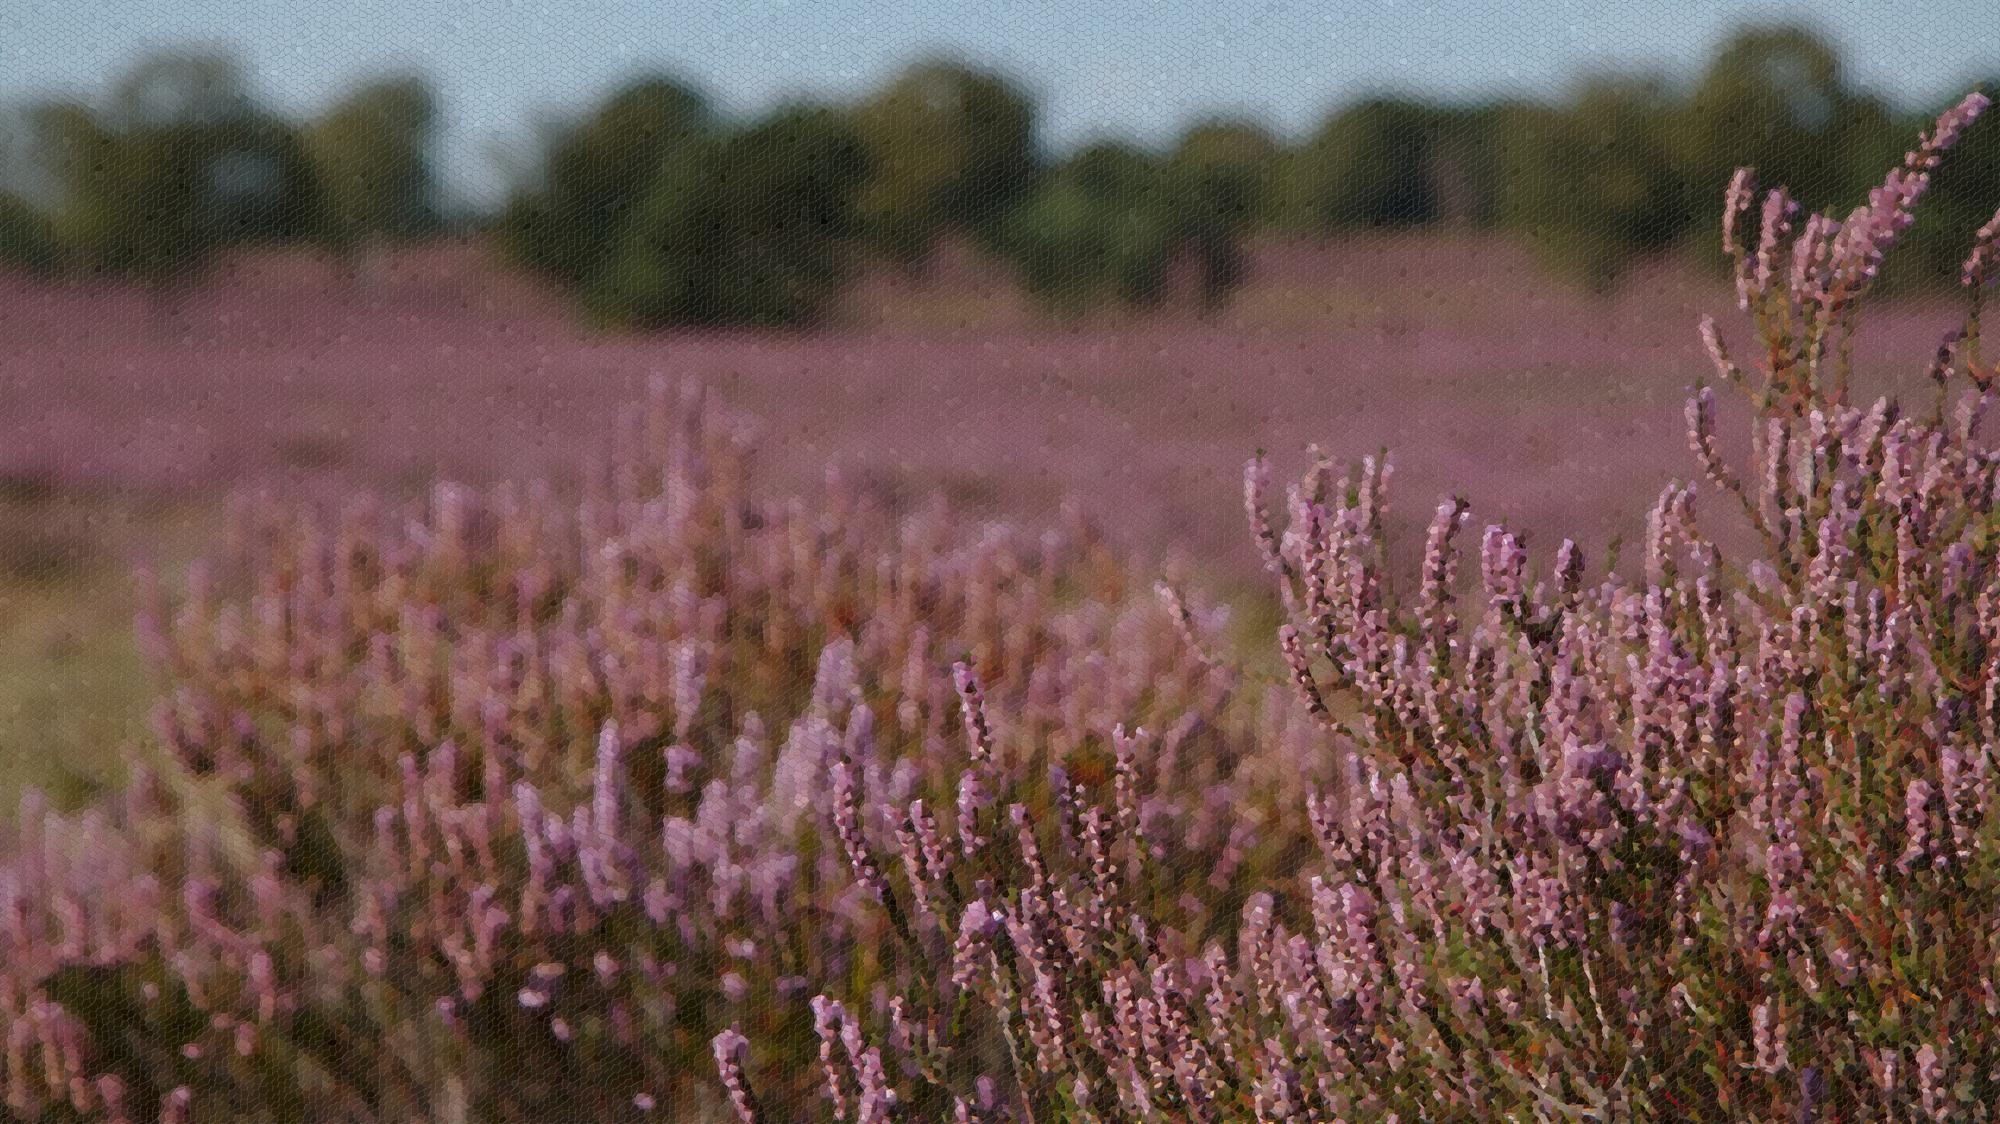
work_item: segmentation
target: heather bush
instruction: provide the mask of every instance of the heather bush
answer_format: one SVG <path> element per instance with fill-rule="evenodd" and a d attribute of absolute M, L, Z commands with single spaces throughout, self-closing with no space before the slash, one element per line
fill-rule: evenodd
<path fill-rule="evenodd" d="M 1855 311 L 1944 151 L 1987 103 L 1976 94 L 1945 115 L 1862 209 L 1795 223 L 1785 191 L 1767 193 L 1754 246 L 1738 236 L 1754 194 L 1748 169 L 1730 185 L 1725 232 L 1764 363 L 1746 373 L 1704 322 L 1717 372 L 1754 406 L 1753 464 L 1739 472 L 1717 450 L 1714 391 L 1700 387 L 1687 413 L 1703 485 L 1758 529 L 1762 551 L 1727 560 L 1696 519 L 1696 483 L 1669 484 L 1651 514 L 1643 579 L 1588 581 L 1582 551 L 1565 541 L 1539 569 L 1521 539 L 1494 525 L 1477 541 L 1477 582 L 1459 581 L 1468 511 L 1456 500 L 1439 506 L 1415 588 L 1396 587 L 1381 560 L 1382 470 L 1342 474 L 1319 462 L 1288 494 L 1282 531 L 1267 515 L 1267 468 L 1253 462 L 1245 487 L 1251 521 L 1291 618 L 1277 637 L 1334 779 L 1307 795 L 1315 857 L 1244 873 L 1261 884 L 1226 939 L 1185 929 L 1151 906 L 1150 888 L 1171 882 L 1127 782 L 1102 801 L 1078 792 L 1053 813 L 1019 803 L 982 809 L 924 865 L 849 846 L 855 876 L 888 910 L 916 916 L 933 955 L 923 980 L 882 1002 L 829 981 L 815 1002 L 832 1113 L 865 1121 L 951 1115 L 962 1120 L 1989 1119 L 2000 1098 L 2000 829 L 1992 794 L 2000 700 L 2000 458 L 1976 436 L 1997 372 L 1978 359 L 1979 294 L 1992 275 L 2000 218 L 1983 230 L 1963 270 L 1974 312 L 1938 352 L 1934 412 L 1848 404 L 1845 350 Z M 741 1070 L 749 1042 L 733 1029 L 714 1040 L 718 1069 L 743 1121 L 779 1117 Z M 852 819 L 883 802 L 838 782 Z"/>
<path fill-rule="evenodd" d="M 1194 924 L 1241 908 L 1233 870 L 1286 836 L 1278 751 L 1303 739 L 1248 730 L 1239 696 L 1255 690 L 1208 656 L 1223 621 L 1129 579 L 1080 521 L 1042 535 L 965 524 L 937 505 L 898 520 L 837 480 L 812 498 L 776 504 L 755 493 L 749 432 L 700 396 L 658 385 L 576 497 L 539 485 L 476 493 L 446 484 L 404 509 L 363 497 L 334 510 L 251 499 L 240 506 L 229 543 L 174 598 L 156 590 L 139 632 L 163 682 L 153 741 L 121 803 L 64 817 L 31 800 L 0 864 L 0 1019 L 5 1021 L 0 1120 L 300 1119 L 533 1121 L 655 1119 L 710 1083 L 709 1039 L 742 1024 L 770 1048 L 760 1087 L 805 1090 L 814 1072 L 809 980 L 894 981 L 909 952 L 888 937 L 920 920 L 868 909 L 845 858 L 850 846 L 935 845 L 944 826 L 986 797 L 957 773 L 966 696 L 991 697 L 1007 714 L 971 741 L 992 773 L 1032 801 L 1130 781 L 1131 760 L 1109 737 L 1121 719 L 1155 727 L 1161 795 L 1144 810 L 1163 859 L 1199 873 L 1167 905 Z M 845 818 L 854 787 L 897 803 L 895 819 Z M 979 673 L 960 688 L 948 669 L 960 657 Z"/>

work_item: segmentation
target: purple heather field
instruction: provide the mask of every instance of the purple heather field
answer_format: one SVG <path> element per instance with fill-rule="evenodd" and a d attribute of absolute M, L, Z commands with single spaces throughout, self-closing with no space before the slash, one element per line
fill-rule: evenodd
<path fill-rule="evenodd" d="M 1041 521 L 1068 501 L 1145 557 L 1184 548 L 1199 567 L 1238 578 L 1255 571 L 1239 518 L 1242 463 L 1261 445 L 1280 467 L 1302 466 L 1308 442 L 1340 460 L 1389 449 L 1397 474 L 1399 540 L 1407 547 L 1439 498 L 1459 490 L 1477 513 L 1531 533 L 1597 543 L 1634 532 L 1653 495 L 1688 466 L 1681 412 L 1689 386 L 1708 367 L 1694 326 L 1704 311 L 1740 333 L 1727 284 L 1664 268 L 1635 275 L 1614 298 L 1595 300 L 1541 276 L 1518 248 L 1470 238 L 1383 239 L 1329 247 L 1265 246 L 1236 305 L 1211 321 L 1163 317 L 1070 329 L 1033 325 L 985 270 L 947 259 L 923 287 L 870 278 L 857 285 L 839 327 L 794 339 L 749 335 L 593 337 L 572 326 L 556 302 L 493 268 L 477 247 L 453 244 L 391 254 L 368 286 L 345 288 L 309 259 L 243 259 L 186 299 L 165 336 L 152 331 L 140 296 L 0 283 L 0 475 L 74 488 L 185 498 L 245 486 L 297 490 L 335 482 L 398 489 L 440 474 L 475 484 L 503 477 L 567 475 L 597 449 L 615 411 L 657 373 L 706 381 L 758 422 L 778 485 L 809 484 L 828 461 L 892 501 L 941 491 L 970 509 Z M 1958 309 L 1882 303 L 1869 308 L 1856 342 L 1858 371 L 1917 371 Z"/>

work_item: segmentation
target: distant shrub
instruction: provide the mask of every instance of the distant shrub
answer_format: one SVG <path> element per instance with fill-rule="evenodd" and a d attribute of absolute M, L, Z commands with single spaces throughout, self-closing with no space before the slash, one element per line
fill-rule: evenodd
<path fill-rule="evenodd" d="M 1302 204 L 1312 229 L 1324 234 L 1360 227 L 1391 228 L 1419 226 L 1434 221 L 1438 212 L 1437 192 L 1430 173 L 1433 140 L 1429 113 L 1422 106 L 1386 99 L 1370 99 L 1333 115 L 1304 146 L 1298 161 L 1306 184 Z"/>
<path fill-rule="evenodd" d="M 586 310 L 601 324 L 646 328 L 674 326 L 801 327 L 816 324 L 847 275 L 858 230 L 853 203 L 868 173 L 867 153 L 844 121 L 830 110 L 794 106 L 741 130 L 697 142 L 656 176 L 636 205 L 603 269 L 591 277 L 581 294 Z"/>
<path fill-rule="evenodd" d="M 0 266 L 36 275 L 48 275 L 59 267 L 61 259 L 53 228 L 47 217 L 18 196 L 0 192 Z"/>
<path fill-rule="evenodd" d="M 516 263 L 566 288 L 579 289 L 592 281 L 615 255 L 641 200 L 686 146 L 714 128 L 707 99 L 698 92 L 666 78 L 649 78 L 631 83 L 607 99 L 591 119 L 556 132 L 543 155 L 535 183 L 512 198 L 495 224 L 499 245 Z"/>
<path fill-rule="evenodd" d="M 64 189 L 51 221 L 63 259 L 85 273 L 137 283 L 154 294 L 156 313 L 165 311 L 175 291 L 201 277 L 222 251 L 243 244 L 302 241 L 318 234 L 324 219 L 323 195 L 304 145 L 290 123 L 262 111 L 247 94 L 240 68 L 229 57 L 169 52 L 147 57 L 122 76 L 107 107 L 66 104 L 42 107 L 37 116 L 48 168 Z"/>
<path fill-rule="evenodd" d="M 1255 172 L 1239 164 L 1185 153 L 1163 160 L 1129 146 L 1108 143 L 1087 147 L 1048 175 L 1037 192 L 1012 216 L 1002 243 L 1025 288 L 1046 310 L 1068 318 L 1108 302 L 1139 308 L 1157 307 L 1167 295 L 1175 264 L 1191 263 L 1198 275 L 1196 301 L 1203 310 L 1220 306 L 1244 277 L 1241 241 L 1259 207 Z"/>
<path fill-rule="evenodd" d="M 935 240 L 944 233 L 969 234 L 977 243 L 992 244 L 1006 215 L 1032 186 L 1038 169 L 1035 107 L 1028 95 L 999 74 L 939 59 L 911 66 L 884 90 L 852 111 L 853 126 L 869 157 L 869 173 L 856 201 L 859 226 L 870 247 L 912 270 L 927 260 Z"/>
<path fill-rule="evenodd" d="M 1648 84 L 1607 82 L 1592 83 L 1562 110 L 1522 106 L 1505 116 L 1498 148 L 1503 169 L 1498 204 L 1498 222 L 1525 239 L 1547 265 L 1563 276 L 1600 292 L 1609 288 L 1634 261 L 1676 245 L 1687 230 L 1689 213 L 1678 169 L 1669 151 L 1666 130 L 1674 109 L 1662 91 Z"/>
<path fill-rule="evenodd" d="M 317 239 L 345 258 L 358 259 L 375 242 L 430 234 L 438 228 L 436 178 L 431 151 L 438 118 L 437 100 L 428 83 L 417 76 L 374 81 L 352 92 L 303 130 L 303 139 L 324 201 Z"/>

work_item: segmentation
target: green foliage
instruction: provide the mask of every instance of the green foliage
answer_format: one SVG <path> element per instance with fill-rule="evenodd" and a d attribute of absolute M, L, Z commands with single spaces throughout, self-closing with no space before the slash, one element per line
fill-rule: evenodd
<path fill-rule="evenodd" d="M 35 275 L 49 274 L 59 266 L 59 253 L 52 225 L 47 217 L 16 195 L 0 192 L 0 268 L 23 271 Z"/>
<path fill-rule="evenodd" d="M 1218 308 L 1242 281 L 1247 270 L 1242 250 L 1242 237 L 1269 213 L 1272 157 L 1278 148 L 1268 135 L 1250 125 L 1212 123 L 1190 130 L 1166 165 L 1165 193 L 1171 208 L 1176 249 L 1191 256 L 1199 276 L 1198 304 L 1205 310 Z"/>
<path fill-rule="evenodd" d="M 1006 234 L 1005 247 L 1029 292 L 1048 310 L 1060 316 L 1073 316 L 1106 299 L 1135 307 L 1154 307 L 1166 296 L 1176 263 L 1190 263 L 1198 274 L 1198 304 L 1206 310 L 1219 306 L 1244 276 L 1240 240 L 1260 205 L 1256 165 L 1241 158 L 1227 159 L 1200 141 L 1163 160 L 1128 145 L 1108 142 L 1088 146 L 1055 171 L 1015 217 Z"/>
<path fill-rule="evenodd" d="M 1879 179 L 1879 162 L 1871 152 L 1865 162 L 1841 147 L 1858 125 L 1900 147 L 1910 134 L 1892 129 L 1877 104 L 1850 91 L 1844 81 L 1841 62 L 1832 47 L 1801 27 L 1748 28 L 1723 45 L 1691 95 L 1663 126 L 1676 164 L 1690 184 L 1726 183 L 1738 165 L 1755 165 L 1762 183 L 1783 183 L 1808 210 L 1855 198 Z M 1720 201 L 1713 191 L 1702 194 L 1701 221 L 1711 231 L 1720 220 Z"/>
<path fill-rule="evenodd" d="M 1405 227 L 1431 222 L 1437 215 L 1437 202 L 1429 171 L 1433 142 L 1430 115 L 1423 106 L 1389 99 L 1373 99 L 1336 113 L 1304 147 L 1295 166 L 1294 205 L 1301 209 L 1305 227 L 1321 232 L 1334 232 L 1357 227 Z"/>
<path fill-rule="evenodd" d="M 870 245 L 899 263 L 913 267 L 922 263 L 939 233 L 959 230 L 991 244 L 999 221 L 1032 185 L 1036 174 L 1035 107 L 1027 95 L 999 75 L 947 62 L 929 62 L 910 68 L 894 84 L 853 111 L 855 132 L 869 154 L 871 173 L 856 206 Z"/>
<path fill-rule="evenodd" d="M 1434 221 L 1490 226 L 1496 221 L 1502 182 L 1497 142 L 1499 125 L 1512 108 L 1506 102 L 1471 107 L 1447 106 L 1429 108 L 1428 174 L 1431 181 Z"/>
<path fill-rule="evenodd" d="M 520 265 L 570 290 L 590 285 L 619 251 L 630 219 L 662 173 L 712 128 L 706 97 L 667 78 L 652 77 L 631 84 L 609 98 L 588 121 L 559 135 L 545 156 L 540 189 L 516 196 L 500 219 L 498 232 L 502 249 Z"/>
<path fill-rule="evenodd" d="M 1665 140 L 1674 109 L 1664 90 L 1651 83 L 1598 80 L 1587 85 L 1565 109 L 1522 108 L 1510 114 L 1502 127 L 1500 147 L 1503 171 L 1498 215 L 1504 224 L 1523 235 L 1549 265 L 1598 291 L 1608 288 L 1635 257 L 1667 248 L 1684 234 L 1691 211 L 1682 178 Z"/>
<path fill-rule="evenodd" d="M 645 328 L 684 326 L 805 327 L 818 321 L 843 280 L 857 228 L 854 203 L 869 171 L 865 149 L 841 114 L 822 108 L 792 105 L 743 130 L 699 140 L 655 178 L 620 237 L 613 257 L 583 291 L 584 306 L 594 321 L 604 325 Z"/>
<path fill-rule="evenodd" d="M 1026 289 L 1045 309 L 1059 316 L 1074 316 L 1106 298 L 1143 306 L 1159 296 L 1172 250 L 1169 216 L 1160 189 L 1161 173 L 1154 159 L 1126 145 L 1106 143 L 1090 146 L 1056 171 L 1012 219 L 1004 243 Z"/>
<path fill-rule="evenodd" d="M 1171 158 L 1172 166 L 1195 183 L 1193 189 L 1210 207 L 1229 216 L 1238 227 L 1265 226 L 1272 221 L 1279 161 L 1284 149 L 1267 130 L 1249 121 L 1213 119 L 1191 127 L 1181 138 Z"/>
<path fill-rule="evenodd" d="M 234 65 L 219 57 L 167 54 L 142 61 L 118 83 L 106 109 L 66 103 L 39 107 L 35 119 L 43 162 L 64 187 L 64 201 L 51 225 L 65 257 L 92 273 L 127 278 L 161 294 L 200 275 L 223 247 L 243 242 L 299 240 L 316 232 L 323 217 L 319 187 L 304 146 L 290 125 L 257 109 L 245 91 Z"/>
<path fill-rule="evenodd" d="M 305 129 L 304 142 L 324 195 L 325 213 L 320 235 L 323 242 L 344 254 L 371 240 L 423 233 L 435 227 L 435 174 L 429 158 L 437 119 L 437 101 L 426 80 L 413 76 L 374 82 L 355 91 Z"/>
<path fill-rule="evenodd" d="M 851 190 L 840 176 L 777 171 L 731 146 L 705 95 L 663 75 L 630 82 L 582 121 L 552 128 L 532 175 L 499 215 L 472 222 L 440 215 L 430 155 L 439 109 L 425 80 L 410 75 L 366 84 L 300 130 L 259 108 L 229 55 L 167 51 L 144 59 L 113 81 L 101 105 L 45 105 L 36 112 L 37 160 L 0 152 L 15 173 L 0 184 L 0 260 L 20 269 L 76 268 L 135 279 L 163 293 L 200 273 L 216 253 L 235 242 L 310 239 L 348 256 L 377 241 L 451 227 L 489 231 L 509 259 L 569 292 L 603 324 L 810 322 L 851 257 L 866 249 L 919 274 L 940 235 L 960 235 L 1013 263 L 1031 295 L 1053 310 L 1080 311 L 1099 301 L 1155 305 L 1192 272 L 1200 306 L 1217 308 L 1243 277 L 1242 239 L 1251 231 L 1317 236 L 1445 223 L 1501 228 L 1528 241 L 1551 266 L 1602 290 L 1643 256 L 1678 250 L 1719 273 L 1728 267 L 1711 238 L 1720 200 L 1701 189 L 1750 164 L 1761 183 L 1785 183 L 1808 211 L 1864 195 L 1930 114 L 1904 115 L 1853 85 L 1835 48 L 1802 25 L 1749 25 L 1732 37 L 1685 89 L 1643 77 L 1594 79 L 1557 104 L 1506 102 L 1453 106 L 1380 96 L 1340 109 L 1302 143 L 1283 143 L 1253 122 L 1215 117 L 1195 125 L 1164 155 L 1097 143 L 1048 167 L 1037 144 L 1035 99 L 1001 73 L 942 56 L 918 62 L 857 106 L 799 111 L 858 147 L 867 172 Z M 1881 281 L 1892 290 L 1955 280 L 1966 237 L 2000 202 L 2000 138 L 1971 137 L 1960 160 L 1938 173 L 1929 202 Z M 817 233 L 746 249 L 747 231 L 824 214 Z M 796 183 L 806 196 L 792 203 L 741 195 L 711 163 L 727 152 L 753 195 Z M 24 200 L 42 198 L 30 163 L 51 174 L 63 196 L 38 216 Z M 733 279 L 705 276 L 692 264 L 749 271 Z"/>

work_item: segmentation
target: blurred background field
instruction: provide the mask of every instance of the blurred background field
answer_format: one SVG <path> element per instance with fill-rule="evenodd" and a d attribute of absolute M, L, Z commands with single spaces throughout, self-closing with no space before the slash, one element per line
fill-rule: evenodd
<path fill-rule="evenodd" d="M 1217 322 L 1160 321 L 1082 330 L 1006 324 L 934 334 L 902 303 L 868 308 L 884 325 L 779 339 L 737 333 L 632 340 L 587 337 L 529 293 L 485 295 L 478 249 L 450 243 L 418 251 L 371 297 L 341 294 L 297 262 L 282 283 L 277 263 L 214 281 L 182 309 L 192 327 L 171 345 L 153 342 L 139 302 L 15 290 L 7 315 L 14 342 L 0 362 L 9 409 L 1 442 L 5 641 L 0 647 L 0 785 L 35 780 L 79 793 L 104 776 L 117 741 L 134 733 L 148 694 L 131 638 L 131 562 L 150 557 L 170 569 L 198 552 L 232 488 L 301 494 L 346 485 L 408 495 L 438 473 L 469 482 L 570 473 L 653 371 L 701 377 L 766 424 L 770 468 L 803 489 L 827 460 L 895 506 L 941 491 L 972 512 L 1037 520 L 1057 519 L 1067 499 L 1150 566 L 1180 558 L 1204 584 L 1254 601 L 1264 590 L 1240 518 L 1241 465 L 1260 444 L 1294 467 L 1309 441 L 1355 458 L 1387 446 L 1400 473 L 1394 523 L 1401 542 L 1419 541 L 1431 501 L 1462 488 L 1478 510 L 1542 535 L 1598 543 L 1639 532 L 1634 519 L 1665 479 L 1685 471 L 1680 402 L 1703 360 L 1694 332 L 1661 329 L 1728 302 L 1726 288 L 1668 275 L 1604 303 L 1553 285 L 1498 247 L 1461 239 L 1436 245 L 1380 240 L 1306 255 L 1284 247 L 1284 266 L 1321 272 L 1317 285 L 1286 277 L 1244 289 L 1244 311 Z M 1862 368 L 1884 374 L 1921 365 L 1952 310 L 1913 302 L 1873 318 L 1863 338 Z M 1479 262 L 1451 288 L 1381 274 L 1403 255 Z M 1662 291 L 1686 306 L 1683 316 L 1645 317 Z"/>
<path fill-rule="evenodd" d="M 652 375 L 700 379 L 763 423 L 778 484 L 809 486 L 828 464 L 896 507 L 938 492 L 975 513 L 1038 522 L 1078 515 L 1104 528 L 1140 568 L 1185 576 L 1241 604 L 1246 628 L 1270 616 L 1239 510 L 1243 462 L 1262 445 L 1289 471 L 1314 441 L 1338 458 L 1390 450 L 1399 471 L 1391 530 L 1408 545 L 1449 490 L 1538 540 L 1568 535 L 1597 547 L 1640 530 L 1632 517 L 1686 463 L 1680 407 L 1705 364 L 1694 323 L 1735 303 L 1713 233 L 1729 169 L 1746 162 L 1814 207 L 1858 199 L 1937 105 L 1864 85 L 1811 25 L 1746 23 L 1673 77 L 1607 66 L 1524 97 L 1359 96 L 1327 104 L 1309 128 L 1282 130 L 1249 114 L 1194 115 L 1165 143 L 1047 140 L 1032 83 L 961 56 L 914 57 L 865 91 L 741 112 L 669 70 L 638 72 L 577 113 L 542 120 L 514 175 L 479 206 L 446 189 L 439 139 L 454 110 L 418 68 L 361 83 L 305 113 L 260 101 L 258 71 L 226 49 L 171 44 L 97 74 L 95 86 L 16 99 L 0 147 L 0 807 L 28 782 L 77 799 L 108 779 L 117 746 L 141 730 L 150 686 L 132 643 L 133 566 L 144 561 L 171 577 L 212 538 L 232 492 L 417 491 L 439 476 L 472 482 L 571 475 Z M 1968 233 L 2000 202 L 2000 133 L 1978 130 L 1942 173 L 1859 336 L 1864 383 L 1919 370 L 1959 311 L 1944 300 Z"/>

